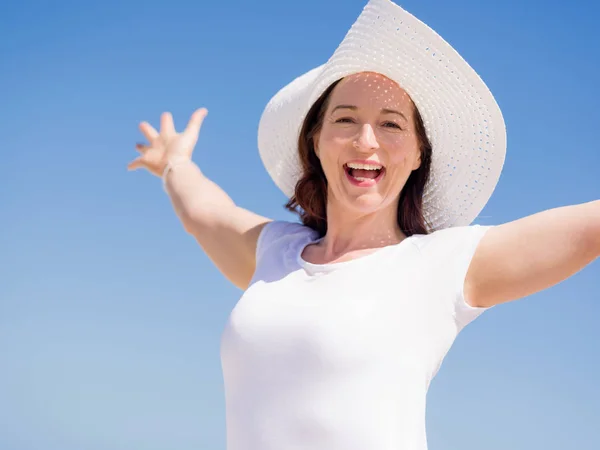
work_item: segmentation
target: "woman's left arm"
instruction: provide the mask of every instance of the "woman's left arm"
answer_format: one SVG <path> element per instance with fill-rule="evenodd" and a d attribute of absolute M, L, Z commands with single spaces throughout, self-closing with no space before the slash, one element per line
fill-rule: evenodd
<path fill-rule="evenodd" d="M 548 288 L 564 280 L 577 272 L 600 256 L 600 200 L 586 203 L 552 209 L 492 228 L 484 235 L 476 249 L 469 267 L 464 286 L 465 300 L 474 307 L 487 307 L 521 298 Z"/>

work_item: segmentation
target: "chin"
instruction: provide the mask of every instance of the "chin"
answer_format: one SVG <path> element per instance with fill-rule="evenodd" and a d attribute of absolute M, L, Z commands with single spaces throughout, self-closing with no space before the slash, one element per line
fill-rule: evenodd
<path fill-rule="evenodd" d="M 375 188 L 357 190 L 354 186 L 344 186 L 343 184 L 333 191 L 329 190 L 328 198 L 336 203 L 337 206 L 348 213 L 361 215 L 374 214 L 392 208 L 397 209 L 398 195 L 391 194 L 390 189 L 380 189 L 385 186 L 379 186 L 379 189 Z"/>
<path fill-rule="evenodd" d="M 348 196 L 345 201 L 346 207 L 354 211 L 364 214 L 371 214 L 387 208 L 389 205 L 385 198 L 376 192 L 371 193 L 366 193 L 359 196 Z"/>

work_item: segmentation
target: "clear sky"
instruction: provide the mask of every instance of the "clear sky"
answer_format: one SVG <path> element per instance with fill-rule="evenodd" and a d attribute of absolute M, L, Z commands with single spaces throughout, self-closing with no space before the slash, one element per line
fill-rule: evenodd
<path fill-rule="evenodd" d="M 126 164 L 135 157 L 134 144 L 142 139 L 136 125 L 143 119 L 157 125 L 161 111 L 170 110 L 181 128 L 193 110 L 204 105 L 209 110 L 195 154 L 196 163 L 241 205 L 276 219 L 294 219 L 282 209 L 285 200 L 262 168 L 257 149 L 257 125 L 264 106 L 275 92 L 295 77 L 326 61 L 360 12 L 367 0 L 240 1 L 126 1 L 78 2 L 4 1 L 0 7 L 0 125 L 2 164 L 0 196 L 0 450 L 104 450 L 225 449 L 224 397 L 218 343 L 227 317 L 241 293 L 226 282 L 179 223 L 158 179 L 145 172 L 126 172 Z M 483 77 L 503 110 L 508 130 L 508 156 L 498 188 L 476 223 L 498 224 L 549 208 L 600 199 L 599 84 L 600 63 L 599 4 L 590 0 L 556 1 L 407 0 L 401 4 L 447 39 Z M 427 424 L 430 450 L 528 450 L 599 449 L 600 265 L 597 261 L 570 279 L 542 293 L 488 311 L 460 334 L 429 391 Z"/>

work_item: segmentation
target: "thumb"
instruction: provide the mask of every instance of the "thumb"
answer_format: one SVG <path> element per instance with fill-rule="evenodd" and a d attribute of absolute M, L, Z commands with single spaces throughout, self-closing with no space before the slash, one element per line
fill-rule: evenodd
<path fill-rule="evenodd" d="M 144 167 L 144 163 L 143 162 L 142 157 L 139 157 L 129 163 L 126 170 L 131 171 Z"/>

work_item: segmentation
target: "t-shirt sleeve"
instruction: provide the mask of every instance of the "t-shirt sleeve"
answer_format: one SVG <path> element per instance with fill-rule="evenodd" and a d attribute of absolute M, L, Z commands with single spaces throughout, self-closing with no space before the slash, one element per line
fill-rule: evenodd
<path fill-rule="evenodd" d="M 456 285 L 455 289 L 456 297 L 456 318 L 460 328 L 462 328 L 490 308 L 474 307 L 470 305 L 465 297 L 464 288 L 464 284 L 469 267 L 478 245 L 483 237 L 491 227 L 489 226 L 474 225 L 469 227 L 464 227 L 462 239 L 462 248 L 458 249 L 456 257 L 455 270 L 455 275 Z"/>
<path fill-rule="evenodd" d="M 437 283 L 437 294 L 450 301 L 455 320 L 459 331 L 484 312 L 491 308 L 475 307 L 470 305 L 465 297 L 464 284 L 470 264 L 480 241 L 492 226 L 472 225 L 440 230 L 429 235 L 421 245 L 421 251 L 426 259 L 426 267 L 432 271 L 430 275 L 432 282 Z"/>
<path fill-rule="evenodd" d="M 288 226 L 288 222 L 273 220 L 275 221 L 268 222 L 263 228 L 260 233 L 257 241 L 256 256 L 257 261 L 261 260 L 270 246 L 278 240 L 281 236 L 285 234 L 285 230 Z"/>
<path fill-rule="evenodd" d="M 252 284 L 260 280 L 265 281 L 271 281 L 286 276 L 290 270 L 294 270 L 295 258 L 296 250 L 298 246 L 310 240 L 317 232 L 299 223 L 283 221 L 273 221 L 266 224 L 262 229 L 257 240 L 256 259 L 256 266 L 251 283 Z"/>
<path fill-rule="evenodd" d="M 300 235 L 310 234 L 313 231 L 298 223 L 286 221 L 275 220 L 268 223 L 264 226 L 260 233 L 257 241 L 256 256 L 257 262 L 260 262 L 271 251 L 281 246 L 291 239 Z"/>

